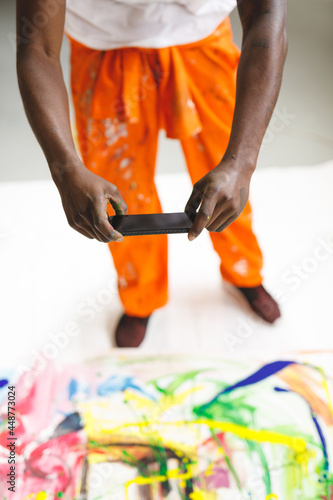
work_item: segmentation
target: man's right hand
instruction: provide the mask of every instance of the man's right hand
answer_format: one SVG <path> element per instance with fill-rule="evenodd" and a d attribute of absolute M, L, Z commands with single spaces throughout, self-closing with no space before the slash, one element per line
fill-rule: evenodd
<path fill-rule="evenodd" d="M 94 238 L 101 242 L 118 241 L 123 241 L 123 236 L 112 227 L 108 220 L 107 206 L 110 202 L 118 216 L 127 214 L 127 207 L 120 194 L 116 186 L 91 172 L 82 164 L 77 167 L 67 167 L 53 177 L 59 191 L 64 209 L 68 222 L 71 227 L 90 239 Z"/>
<path fill-rule="evenodd" d="M 53 178 L 60 193 L 66 216 L 70 226 L 88 238 L 104 242 L 115 241 L 122 241 L 122 235 L 113 228 L 108 221 L 107 206 L 110 201 L 117 215 L 126 214 L 127 208 L 116 186 L 87 170 L 77 155 L 70 126 L 68 98 L 60 63 L 60 51 L 63 37 L 66 6 L 66 2 L 62 0 L 55 0 L 51 14 L 47 2 L 36 0 L 17 0 L 17 68 L 19 85 L 26 113 L 32 128 L 45 154 Z M 41 19 L 46 20 L 42 23 L 36 22 Z"/>

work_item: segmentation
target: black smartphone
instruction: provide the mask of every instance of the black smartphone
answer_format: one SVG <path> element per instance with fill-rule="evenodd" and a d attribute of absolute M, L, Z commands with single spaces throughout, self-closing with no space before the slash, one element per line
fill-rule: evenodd
<path fill-rule="evenodd" d="M 109 217 L 110 225 L 124 236 L 133 236 L 140 235 L 161 234 L 188 233 L 195 219 L 196 213 L 190 214 L 183 212 L 179 213 L 144 214 L 124 215 L 117 215 Z"/>

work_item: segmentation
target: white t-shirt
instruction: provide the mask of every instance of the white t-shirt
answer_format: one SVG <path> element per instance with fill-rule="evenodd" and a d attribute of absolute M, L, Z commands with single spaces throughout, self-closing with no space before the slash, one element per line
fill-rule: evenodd
<path fill-rule="evenodd" d="M 159 48 L 184 44 L 194 42 L 209 36 L 236 6 L 236 0 L 91 0 L 67 0 L 67 8 L 65 30 L 69 36 L 88 47 L 100 50 L 106 50 L 124 47 L 131 47 Z"/>

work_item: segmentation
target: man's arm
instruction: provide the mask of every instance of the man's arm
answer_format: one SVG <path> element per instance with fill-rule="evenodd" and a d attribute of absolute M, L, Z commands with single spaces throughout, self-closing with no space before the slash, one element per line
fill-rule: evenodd
<path fill-rule="evenodd" d="M 237 0 L 239 13 L 243 31 L 242 50 L 238 68 L 235 111 L 229 143 L 224 156 L 219 165 L 196 183 L 184 211 L 192 211 L 197 209 L 201 203 L 196 219 L 189 233 L 190 240 L 198 236 L 205 227 L 210 231 L 220 232 L 237 218 L 243 210 L 248 199 L 250 181 L 256 165 L 261 143 L 273 112 L 279 93 L 287 50 L 286 19 L 286 0 Z"/>
<path fill-rule="evenodd" d="M 127 208 L 115 186 L 86 169 L 77 155 L 72 137 L 70 124 L 68 98 L 63 78 L 60 60 L 60 53 L 63 34 L 66 4 L 66 0 L 54 0 L 52 14 L 45 7 L 45 3 L 39 0 L 17 0 L 17 70 L 19 86 L 28 120 L 44 152 L 54 181 L 58 188 L 69 224 L 83 235 L 105 242 L 112 240 L 121 240 L 122 236 L 110 226 L 107 217 L 107 205 L 110 201 L 118 214 L 125 214 Z M 27 34 L 27 24 L 34 27 Z"/>

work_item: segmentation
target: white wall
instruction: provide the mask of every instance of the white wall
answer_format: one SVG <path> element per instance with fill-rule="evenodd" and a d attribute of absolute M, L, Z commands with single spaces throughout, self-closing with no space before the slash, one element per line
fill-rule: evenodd
<path fill-rule="evenodd" d="M 283 86 L 277 106 L 278 113 L 283 116 L 284 124 L 277 118 L 275 125 L 279 132 L 269 131 L 257 167 L 262 168 L 269 165 L 290 165 L 315 164 L 333 157 L 333 102 L 332 93 L 333 71 L 332 57 L 333 47 L 333 32 L 331 22 L 333 18 L 333 0 L 289 0 L 288 26 L 289 40 L 289 52 L 285 70 Z M 1 35 L 0 50 L 0 136 L 1 140 L 0 159 L 0 181 L 17 180 L 42 179 L 49 177 L 47 165 L 25 117 L 16 82 L 15 65 L 15 52 L 11 42 L 15 29 L 15 2 L 11 0 L 1 0 L 0 9 L 0 31 Z M 184 170 L 185 166 L 178 141 L 165 140 L 162 133 L 158 156 L 158 171 L 173 172 Z M 65 78 L 68 82 L 68 45 L 65 39 L 62 54 L 62 58 Z M 240 43 L 241 33 L 237 12 L 233 12 L 232 19 L 236 42 Z"/>

